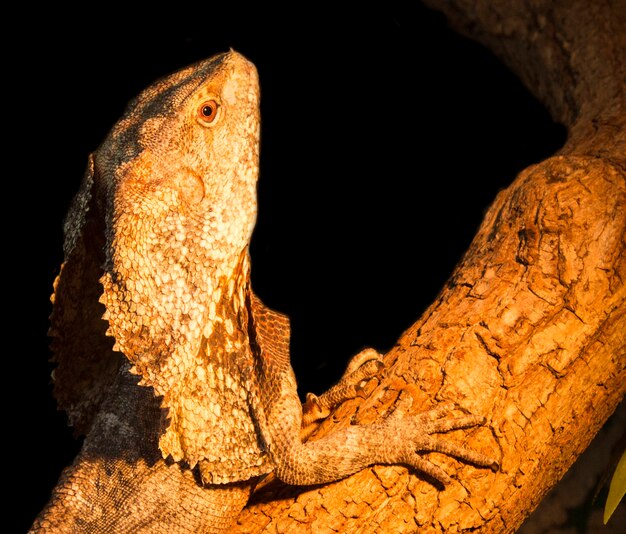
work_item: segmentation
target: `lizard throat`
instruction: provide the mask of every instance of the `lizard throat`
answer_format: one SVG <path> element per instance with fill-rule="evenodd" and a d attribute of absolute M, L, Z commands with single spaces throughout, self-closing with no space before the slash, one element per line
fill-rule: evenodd
<path fill-rule="evenodd" d="M 175 376 L 185 373 L 191 359 L 197 357 L 202 339 L 220 339 L 227 345 L 240 337 L 238 331 L 245 326 L 245 296 L 249 278 L 249 262 L 247 247 L 230 261 L 218 262 L 219 268 L 203 262 L 190 262 L 185 266 L 177 264 L 175 269 L 170 267 L 166 275 L 155 266 L 145 263 L 146 258 L 136 255 L 116 264 L 117 269 L 107 270 L 101 278 L 103 293 L 99 301 L 107 308 L 103 317 L 110 324 L 106 334 L 115 338 L 114 349 L 123 353 L 134 363 L 133 372 L 142 375 L 142 384 L 153 386 L 157 395 L 166 395 L 177 387 Z M 165 381 L 159 378 L 163 374 L 173 377 Z"/>
<path fill-rule="evenodd" d="M 190 298 L 188 292 L 175 292 L 180 286 L 175 279 L 166 297 L 179 296 L 175 301 L 161 300 L 153 293 L 145 291 L 144 282 L 106 273 L 100 278 L 104 289 L 101 301 L 106 307 L 105 319 L 109 321 L 107 334 L 115 338 L 114 350 L 122 352 L 134 364 L 130 371 L 141 376 L 140 385 L 151 386 L 167 408 L 162 422 L 159 443 L 162 454 L 192 466 L 201 460 L 215 464 L 217 480 L 224 482 L 237 471 L 235 464 L 258 470 L 267 464 L 266 448 L 257 422 L 258 390 L 254 373 L 254 361 L 247 334 L 249 320 L 246 299 L 249 288 L 249 261 L 247 246 L 239 255 L 229 271 L 215 269 L 207 272 L 202 293 Z M 241 423 L 236 429 L 224 425 L 225 417 L 236 414 Z"/>

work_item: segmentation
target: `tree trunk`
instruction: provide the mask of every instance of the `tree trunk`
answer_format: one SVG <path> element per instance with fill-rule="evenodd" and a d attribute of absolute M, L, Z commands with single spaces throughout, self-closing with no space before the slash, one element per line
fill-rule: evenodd
<path fill-rule="evenodd" d="M 403 467 L 375 467 L 328 486 L 302 489 L 268 481 L 257 491 L 232 532 L 456 532 L 480 528 L 482 532 L 514 532 L 582 452 L 625 395 L 626 387 L 626 82 L 626 6 L 619 0 L 601 2 L 537 0 L 526 2 L 457 0 L 453 1 L 427 0 L 428 5 L 444 10 L 455 29 L 483 43 L 506 63 L 569 131 L 568 142 L 557 155 L 523 171 L 490 207 L 475 239 L 438 298 L 386 356 L 387 376 L 367 396 L 344 403 L 318 430 L 318 436 L 354 419 L 364 425 L 388 409 L 406 385 L 424 410 L 435 402 L 454 401 L 469 411 L 487 417 L 486 427 L 452 433 L 451 438 L 500 459 L 500 470 L 496 472 L 461 464 L 438 454 L 429 455 L 449 473 L 456 473 L 456 481 L 442 491 Z"/>

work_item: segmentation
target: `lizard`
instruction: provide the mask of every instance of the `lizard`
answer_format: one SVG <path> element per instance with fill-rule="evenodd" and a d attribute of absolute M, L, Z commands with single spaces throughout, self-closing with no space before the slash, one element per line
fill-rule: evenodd
<path fill-rule="evenodd" d="M 374 464 L 405 464 L 443 485 L 451 481 L 444 471 L 422 455 L 433 450 L 480 466 L 497 468 L 497 462 L 483 454 L 442 439 L 434 434 L 484 424 L 484 418 L 474 415 L 451 416 L 448 403 L 415 415 L 397 409 L 371 425 L 349 425 L 311 442 L 302 437 L 303 415 L 289 353 L 289 319 L 265 306 L 251 289 L 249 245 L 256 218 L 260 136 L 260 90 L 256 66 L 232 49 L 202 61 L 155 82 L 134 99 L 97 150 L 89 156 L 87 170 L 64 222 L 64 260 L 54 284 L 50 330 L 55 398 L 77 433 L 87 435 L 74 463 L 64 470 L 50 500 L 31 526 L 31 532 L 223 532 L 236 519 L 258 480 L 271 472 L 286 484 L 313 485 L 336 481 Z M 307 397 L 304 427 L 355 392 L 355 384 L 376 374 L 384 365 L 382 357 L 371 348 L 355 356 L 340 382 L 325 395 Z"/>

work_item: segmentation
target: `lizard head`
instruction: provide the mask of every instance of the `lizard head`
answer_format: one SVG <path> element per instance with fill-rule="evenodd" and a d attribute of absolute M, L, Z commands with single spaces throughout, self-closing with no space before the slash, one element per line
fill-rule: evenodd
<path fill-rule="evenodd" d="M 244 248 L 248 243 L 256 217 L 256 184 L 258 173 L 259 133 L 259 86 L 255 66 L 234 50 L 216 56 L 173 74 L 153 84 L 129 104 L 125 113 L 95 154 L 95 168 L 107 202 L 105 213 L 112 214 L 111 238 L 129 228 L 118 219 L 125 217 L 146 218 L 153 229 L 162 228 L 160 239 L 164 238 L 172 218 L 176 219 L 179 232 L 174 233 L 179 241 L 185 231 L 198 243 L 199 224 L 210 227 L 210 232 L 201 232 L 204 239 L 209 233 L 212 239 L 218 241 L 221 250 L 229 246 Z"/>
<path fill-rule="evenodd" d="M 93 169 L 94 191 L 97 207 L 104 215 L 106 240 L 102 303 L 106 306 L 105 318 L 109 323 L 108 334 L 115 338 L 115 349 L 124 353 L 135 366 L 134 370 L 161 395 L 169 389 L 166 368 L 179 367 L 196 351 L 202 331 L 223 294 L 222 283 L 234 280 L 229 290 L 243 302 L 242 287 L 247 281 L 247 249 L 256 217 L 256 188 L 259 146 L 259 87 L 255 67 L 240 54 L 230 50 L 167 77 L 149 87 L 133 101 L 95 154 Z"/>

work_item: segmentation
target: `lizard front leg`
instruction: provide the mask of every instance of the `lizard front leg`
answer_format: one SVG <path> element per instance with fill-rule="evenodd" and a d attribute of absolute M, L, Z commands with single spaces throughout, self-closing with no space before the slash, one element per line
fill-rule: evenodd
<path fill-rule="evenodd" d="M 254 344 L 260 351 L 257 374 L 263 394 L 262 402 L 265 414 L 269 449 L 276 476 L 287 483 L 298 485 L 322 484 L 343 478 L 374 464 L 404 464 L 421 471 L 443 484 L 449 483 L 450 478 L 445 472 L 424 458 L 421 453 L 434 451 L 459 458 L 479 466 L 496 467 L 497 463 L 486 455 L 458 446 L 434 435 L 438 433 L 476 426 L 484 422 L 483 418 L 471 415 L 442 419 L 453 407 L 447 404 L 417 415 L 408 415 L 403 403 L 385 420 L 369 425 L 354 425 L 340 429 L 315 441 L 303 442 L 300 435 L 302 420 L 301 406 L 297 393 L 295 376 L 289 362 L 288 345 L 288 318 L 265 307 L 253 294 L 250 303 L 253 319 Z"/>
<path fill-rule="evenodd" d="M 300 485 L 319 484 L 338 480 L 374 464 L 404 464 L 423 472 L 443 484 L 450 483 L 450 477 L 441 469 L 423 457 L 420 453 L 435 451 L 464 460 L 479 466 L 494 467 L 498 464 L 492 459 L 482 454 L 459 446 L 435 436 L 438 433 L 476 426 L 483 423 L 483 418 L 472 415 L 445 419 L 440 418 L 450 411 L 452 405 L 445 405 L 417 415 L 409 415 L 398 409 L 383 421 L 369 425 L 355 425 L 340 429 L 315 441 L 303 443 L 298 436 L 300 404 L 295 389 L 295 382 L 286 381 L 281 387 L 280 400 L 275 404 L 268 422 L 271 430 L 272 442 L 271 452 L 277 477 L 287 483 Z"/>

